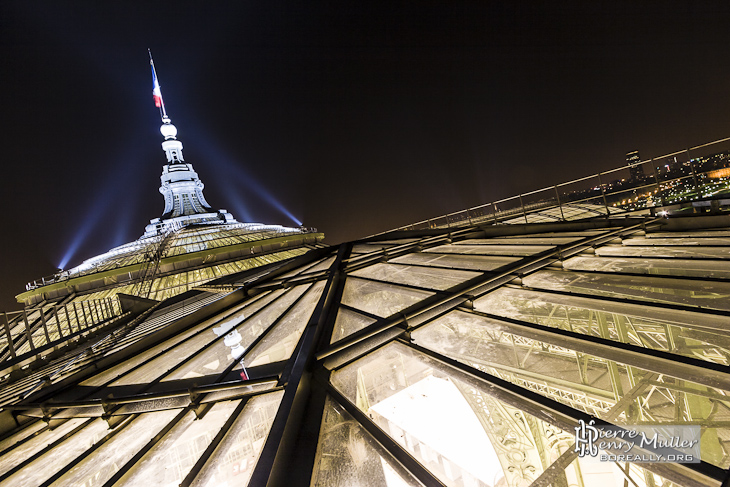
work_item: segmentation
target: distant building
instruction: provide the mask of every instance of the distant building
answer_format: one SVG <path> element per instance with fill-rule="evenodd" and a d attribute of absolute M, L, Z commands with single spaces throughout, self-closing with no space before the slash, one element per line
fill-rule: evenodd
<path fill-rule="evenodd" d="M 626 160 L 629 167 L 630 175 L 630 180 L 635 181 L 641 180 L 646 176 L 643 170 L 643 166 L 640 165 L 641 159 L 638 151 L 631 151 L 626 154 Z"/>

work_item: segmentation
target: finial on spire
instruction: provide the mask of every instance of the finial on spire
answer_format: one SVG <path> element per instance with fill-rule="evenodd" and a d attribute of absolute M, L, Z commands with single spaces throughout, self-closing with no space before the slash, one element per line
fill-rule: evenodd
<path fill-rule="evenodd" d="M 169 124 L 170 120 L 166 113 L 165 106 L 162 97 L 160 87 L 156 73 L 153 60 L 150 49 L 148 48 L 149 55 L 153 81 L 153 99 L 156 107 L 160 108 L 160 112 L 163 123 Z"/>

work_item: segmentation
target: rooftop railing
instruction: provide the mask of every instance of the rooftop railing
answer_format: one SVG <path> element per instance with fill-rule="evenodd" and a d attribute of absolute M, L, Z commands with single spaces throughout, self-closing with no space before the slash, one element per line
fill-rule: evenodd
<path fill-rule="evenodd" d="M 700 201 L 719 200 L 726 196 L 730 199 L 730 137 L 667 154 L 559 184 L 403 226 L 376 235 L 402 230 L 417 230 L 469 226 L 477 224 L 511 224 L 577 220 L 598 215 L 610 217 L 638 211 L 652 212 L 657 209 L 693 202 L 701 206 Z"/>
<path fill-rule="evenodd" d="M 41 350 L 46 350 L 91 331 L 124 313 L 116 296 L 104 299 L 79 301 L 73 301 L 63 304 L 41 306 L 13 312 L 0 312 L 0 362 L 10 361 L 14 362 L 27 356 L 34 356 Z"/>

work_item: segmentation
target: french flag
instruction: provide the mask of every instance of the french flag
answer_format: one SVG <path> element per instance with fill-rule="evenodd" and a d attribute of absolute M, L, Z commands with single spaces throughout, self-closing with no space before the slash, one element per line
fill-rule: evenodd
<path fill-rule="evenodd" d="M 152 61 L 151 60 L 151 65 L 153 80 L 153 99 L 156 107 L 161 108 L 163 104 L 161 92 L 160 87 Z"/>

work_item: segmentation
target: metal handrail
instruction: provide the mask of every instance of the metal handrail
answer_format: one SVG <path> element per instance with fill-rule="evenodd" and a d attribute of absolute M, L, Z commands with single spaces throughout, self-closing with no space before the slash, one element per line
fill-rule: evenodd
<path fill-rule="evenodd" d="M 114 296 L 95 300 L 71 301 L 65 304 L 47 305 L 25 309 L 20 311 L 0 312 L 0 358 L 4 360 L 12 359 L 50 344 L 59 343 L 76 334 L 93 328 L 102 323 L 122 315 L 122 310 L 118 298 Z"/>
<path fill-rule="evenodd" d="M 730 141 L 730 136 L 683 150 L 677 151 L 590 175 L 517 195 L 420 221 L 375 234 L 369 237 L 382 235 L 393 231 L 432 228 L 451 227 L 451 222 L 464 221 L 470 222 L 475 219 L 493 219 L 495 224 L 513 215 L 523 213 L 527 222 L 527 212 L 539 207 L 544 208 L 550 205 L 560 208 L 561 216 L 564 208 L 593 199 L 602 201 L 598 206 L 604 207 L 606 215 L 616 210 L 630 211 L 634 209 L 630 204 L 622 203 L 618 200 L 608 202 L 611 198 L 629 192 L 646 191 L 650 188 L 655 188 L 656 198 L 648 208 L 666 205 L 664 192 L 672 187 L 671 183 L 687 180 L 692 183 L 686 198 L 672 201 L 673 204 L 698 200 L 701 195 L 702 183 L 697 179 L 703 175 L 707 181 L 706 172 L 696 173 L 695 165 L 691 163 L 701 157 L 710 157 L 725 153 L 728 149 L 712 154 L 689 158 L 690 152 Z M 654 164 L 661 160 L 674 157 L 686 153 L 691 172 L 671 179 L 664 179 L 668 173 L 659 174 Z M 617 179 L 603 182 L 600 176 L 610 174 L 648 164 L 652 165 L 652 174 L 645 175 L 643 179 L 633 181 L 636 185 L 627 185 L 627 179 Z M 546 191 L 554 192 L 554 197 L 524 204 L 523 197 L 537 194 Z M 595 184 L 573 190 L 569 193 L 559 193 L 567 186 L 583 182 L 595 179 Z M 519 206 L 505 210 L 498 211 L 496 205 L 516 199 L 520 200 Z M 582 197 L 572 200 L 563 196 L 596 190 L 595 196 Z M 485 211 L 491 206 L 491 211 Z M 725 167 L 730 167 L 727 162 Z M 660 199 L 662 204 L 657 204 Z"/>

